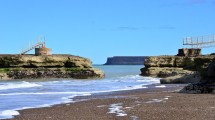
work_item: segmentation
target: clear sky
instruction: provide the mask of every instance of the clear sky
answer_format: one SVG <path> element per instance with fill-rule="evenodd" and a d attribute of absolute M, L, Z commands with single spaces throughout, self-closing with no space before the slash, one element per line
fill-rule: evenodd
<path fill-rule="evenodd" d="M 213 34 L 215 33 L 215 0 L 0 0 L 0 53 L 9 54 L 20 53 L 21 50 L 28 47 L 29 42 L 37 42 L 38 37 L 42 35 L 46 37 L 47 47 L 53 48 L 53 53 L 60 54 L 60 53 L 71 54 L 90 58 L 94 64 L 98 64 L 105 63 L 107 57 L 116 56 L 138 56 L 161 55 L 173 55 L 177 54 L 177 49 L 183 47 L 182 42 L 182 38 L 188 36 L 195 36 Z M 203 49 L 203 53 L 215 52 L 215 48 L 208 48 Z"/>

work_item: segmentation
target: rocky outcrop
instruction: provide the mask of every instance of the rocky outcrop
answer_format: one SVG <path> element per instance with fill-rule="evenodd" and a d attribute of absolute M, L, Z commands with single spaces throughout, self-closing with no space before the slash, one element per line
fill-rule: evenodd
<path fill-rule="evenodd" d="M 202 78 L 201 78 L 200 82 L 192 84 L 190 84 L 185 87 L 179 92 L 188 93 L 215 93 L 215 61 L 213 61 L 213 63 L 212 61 L 206 69 L 201 69 L 202 74 Z"/>
<path fill-rule="evenodd" d="M 179 92 L 188 93 L 215 93 L 215 56 L 213 55 L 206 55 L 204 56 L 192 57 L 172 56 L 165 56 L 149 57 L 145 62 L 145 68 L 141 68 L 141 75 L 146 76 L 156 77 L 160 77 L 161 78 L 160 82 L 163 84 L 176 83 L 190 83 Z"/>
<path fill-rule="evenodd" d="M 148 57 L 144 56 L 113 56 L 115 57 L 111 57 L 107 58 L 107 62 L 103 65 L 142 65 L 144 64 L 144 60 Z"/>
<path fill-rule="evenodd" d="M 97 78 L 102 78 L 104 77 L 104 73 L 100 70 L 93 68 L 92 67 L 92 63 L 89 59 L 77 56 L 67 55 L 60 55 L 44 56 L 24 55 L 0 55 L 0 78 L 3 79 L 24 79 L 45 78 L 76 78 L 80 79 Z"/>
<path fill-rule="evenodd" d="M 157 77 L 162 78 L 160 82 L 164 84 L 169 83 L 190 83 L 199 82 L 201 78 L 200 76 L 204 76 L 205 72 L 204 72 L 208 65 L 214 60 L 215 56 L 211 55 L 206 55 L 208 56 L 191 57 L 177 56 L 160 56 L 150 57 L 147 59 L 146 59 L 144 63 L 145 67 L 141 69 L 141 75 L 146 76 Z"/>
<path fill-rule="evenodd" d="M 146 59 L 144 63 L 145 67 L 141 69 L 141 75 L 146 76 L 156 77 L 163 78 L 179 75 L 188 75 L 192 73 L 192 72 L 185 69 L 189 69 L 187 68 L 192 69 L 194 68 L 194 62 L 193 64 L 194 58 L 192 57 L 188 57 L 170 56 L 153 56 L 155 57 L 150 57 L 147 59 Z"/>
<path fill-rule="evenodd" d="M 68 68 L 72 67 L 83 68 L 91 68 L 92 66 L 92 64 L 90 60 L 86 58 L 78 57 L 80 56 L 65 55 L 61 55 L 43 56 L 25 55 L 0 55 L 0 68 L 20 68 L 18 67 L 25 68 L 41 68 L 39 67 L 56 68 L 64 67 Z"/>

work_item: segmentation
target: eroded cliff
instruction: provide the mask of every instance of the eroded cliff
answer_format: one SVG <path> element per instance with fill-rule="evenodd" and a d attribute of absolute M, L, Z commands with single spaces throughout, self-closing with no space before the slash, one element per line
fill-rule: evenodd
<path fill-rule="evenodd" d="M 209 55 L 206 56 L 192 57 L 172 56 L 158 56 L 150 57 L 147 59 L 146 59 L 144 63 L 145 67 L 141 69 L 141 75 L 145 76 L 158 77 L 163 78 L 165 79 L 161 79 L 161 83 L 174 83 L 172 82 L 179 83 L 184 83 L 197 82 L 199 77 L 200 80 L 200 75 L 198 74 L 204 74 L 203 71 L 210 63 L 214 60 L 215 56 Z M 188 79 L 189 77 L 189 81 Z"/>
<path fill-rule="evenodd" d="M 76 78 L 80 79 L 97 78 L 102 78 L 104 77 L 104 73 L 100 70 L 92 67 L 92 63 L 89 59 L 77 56 L 69 55 L 60 55 L 44 56 L 24 55 L 0 55 L 0 75 L 1 79 L 24 79 L 45 78 Z"/>
<path fill-rule="evenodd" d="M 147 58 L 144 63 L 145 67 L 141 69 L 141 75 L 146 76 L 157 77 L 161 78 L 160 82 L 163 84 L 174 83 L 193 83 L 189 85 L 191 86 L 185 87 L 186 90 L 194 90 L 194 91 L 198 90 L 201 92 L 209 92 L 214 90 L 215 82 L 215 56 L 213 55 L 207 55 L 203 56 L 193 57 L 173 56 L 156 56 Z"/>

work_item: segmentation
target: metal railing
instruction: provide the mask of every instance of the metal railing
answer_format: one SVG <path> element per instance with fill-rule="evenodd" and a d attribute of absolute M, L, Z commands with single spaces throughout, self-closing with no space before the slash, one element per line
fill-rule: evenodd
<path fill-rule="evenodd" d="M 203 36 L 193 37 L 189 37 L 183 38 L 183 45 L 189 45 L 193 48 L 202 48 L 215 46 L 215 34 L 211 34 L 213 35 Z"/>
<path fill-rule="evenodd" d="M 22 51 L 20 54 L 21 55 L 22 55 L 36 48 L 36 47 L 45 46 L 45 42 L 40 42 L 40 41 L 36 44 L 31 46 L 27 49 Z"/>

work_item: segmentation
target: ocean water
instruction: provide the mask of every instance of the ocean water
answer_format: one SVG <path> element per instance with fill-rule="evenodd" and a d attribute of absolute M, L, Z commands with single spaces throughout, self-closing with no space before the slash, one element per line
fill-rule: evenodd
<path fill-rule="evenodd" d="M 17 110 L 27 109 L 32 108 L 49 107 L 49 106 L 63 103 L 76 102 L 71 99 L 77 96 L 87 96 L 98 93 L 112 92 L 114 91 L 131 90 L 136 89 L 143 88 L 147 89 L 147 85 L 159 83 L 159 79 L 155 78 L 145 77 L 139 76 L 140 70 L 143 66 L 139 65 L 133 65 L 125 66 L 127 65 L 119 66 L 108 66 L 98 65 L 94 66 L 101 69 L 106 72 L 106 76 L 104 79 L 94 80 L 77 80 L 61 79 L 39 80 L 28 80 L 0 81 L 0 119 L 11 118 L 15 115 L 19 115 L 19 111 L 18 113 Z"/>

